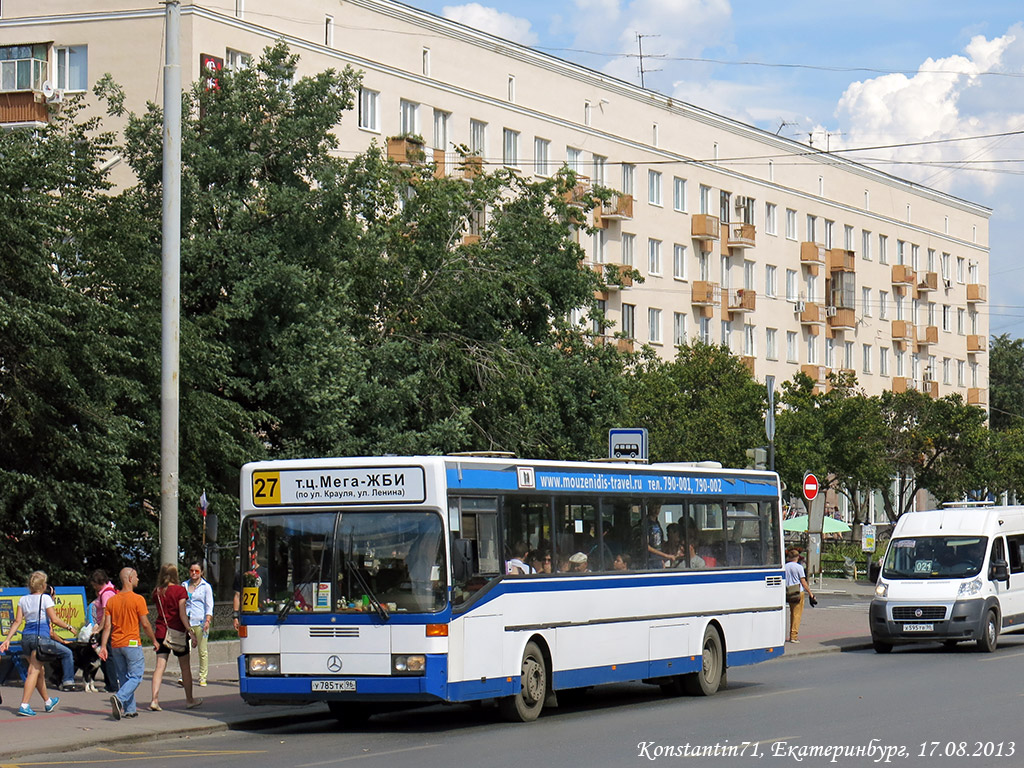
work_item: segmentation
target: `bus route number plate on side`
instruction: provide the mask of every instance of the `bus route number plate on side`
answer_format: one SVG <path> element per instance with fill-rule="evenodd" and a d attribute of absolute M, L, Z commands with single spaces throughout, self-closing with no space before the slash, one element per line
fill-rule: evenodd
<path fill-rule="evenodd" d="M 312 680 L 311 687 L 311 691 L 328 692 L 356 692 L 356 680 L 338 680 L 330 679 L 328 680 Z"/>

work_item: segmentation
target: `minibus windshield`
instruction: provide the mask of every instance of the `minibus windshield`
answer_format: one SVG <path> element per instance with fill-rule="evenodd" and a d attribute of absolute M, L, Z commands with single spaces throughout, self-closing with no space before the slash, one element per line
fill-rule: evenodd
<path fill-rule="evenodd" d="M 882 577 L 892 579 L 936 579 L 965 578 L 977 575 L 981 569 L 987 547 L 987 538 L 976 536 L 964 537 L 935 536 L 931 537 L 911 537 L 894 539 L 889 546 L 882 569 Z"/>

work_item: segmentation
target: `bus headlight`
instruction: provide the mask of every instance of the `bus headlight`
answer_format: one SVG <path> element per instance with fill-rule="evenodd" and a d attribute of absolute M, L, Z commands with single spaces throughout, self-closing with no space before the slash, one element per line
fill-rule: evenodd
<path fill-rule="evenodd" d="M 250 675 L 280 675 L 280 658 L 279 654 L 266 654 L 264 655 L 247 655 L 247 670 Z"/>
<path fill-rule="evenodd" d="M 958 599 L 964 597 L 971 597 L 980 593 L 984 584 L 981 579 L 977 578 L 971 581 L 962 583 L 959 588 Z"/>
<path fill-rule="evenodd" d="M 875 591 L 875 596 L 881 598 L 887 598 L 888 584 L 880 581 L 876 586 Z"/>
<path fill-rule="evenodd" d="M 392 655 L 392 669 L 395 675 L 423 675 L 425 668 L 425 656 L 421 654 L 415 655 Z"/>

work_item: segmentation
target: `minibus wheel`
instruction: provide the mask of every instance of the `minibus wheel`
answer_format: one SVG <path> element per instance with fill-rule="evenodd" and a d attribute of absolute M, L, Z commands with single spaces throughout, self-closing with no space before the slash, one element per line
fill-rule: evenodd
<path fill-rule="evenodd" d="M 994 652 L 997 646 L 999 629 L 999 624 L 997 614 L 994 609 L 990 609 L 986 616 L 982 634 L 977 641 L 977 646 L 979 651 L 989 653 Z"/>
<path fill-rule="evenodd" d="M 702 665 L 700 671 L 685 675 L 685 685 L 687 693 L 693 695 L 710 696 L 716 694 L 721 685 L 724 675 L 724 662 L 721 637 L 714 626 L 707 626 L 702 644 Z"/>
<path fill-rule="evenodd" d="M 498 699 L 499 711 L 504 719 L 514 722 L 529 722 L 537 719 L 543 707 L 548 691 L 548 673 L 544 656 L 537 644 L 530 640 L 525 647 L 521 667 L 521 683 L 519 693 Z"/>
<path fill-rule="evenodd" d="M 891 652 L 893 648 L 893 644 L 882 642 L 883 641 L 874 640 L 872 644 L 875 652 L 881 654 L 887 654 Z"/>
<path fill-rule="evenodd" d="M 374 707 L 365 703 L 330 701 L 328 707 L 331 713 L 342 727 L 356 727 L 364 724 L 376 711 Z"/>

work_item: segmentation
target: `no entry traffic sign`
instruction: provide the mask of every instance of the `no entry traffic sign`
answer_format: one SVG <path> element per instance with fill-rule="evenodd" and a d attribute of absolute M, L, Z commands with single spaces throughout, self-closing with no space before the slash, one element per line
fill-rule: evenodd
<path fill-rule="evenodd" d="M 818 480 L 814 474 L 810 473 L 804 476 L 803 487 L 803 495 L 806 500 L 811 501 L 817 496 L 819 489 L 819 484 Z"/>

